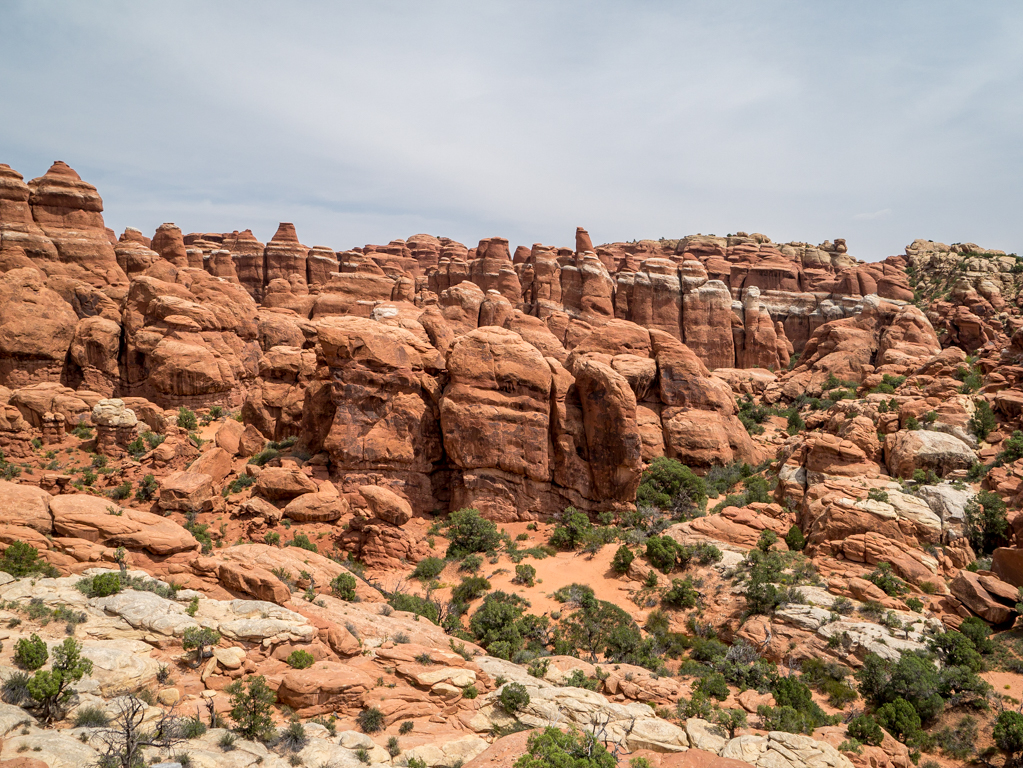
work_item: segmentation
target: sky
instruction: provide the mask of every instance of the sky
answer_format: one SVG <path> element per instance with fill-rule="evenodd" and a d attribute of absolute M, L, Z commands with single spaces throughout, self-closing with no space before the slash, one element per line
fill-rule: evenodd
<path fill-rule="evenodd" d="M 425 232 L 473 244 L 483 237 L 504 236 L 515 245 L 573 245 L 576 226 L 586 227 L 595 243 L 712 233 L 761 232 L 779 242 L 847 239 L 851 255 L 871 261 L 901 252 L 915 237 L 1023 252 L 1023 2 L 764 0 L 720 2 L 569 1 L 393 2 L 63 2 L 0 0 L 0 159 L 31 179 L 62 159 L 101 191 L 107 224 L 119 233 L 131 225 L 150 235 L 162 222 L 175 221 L 185 232 L 249 229 L 266 241 L 281 221 L 294 221 L 302 243 L 341 250 Z"/>

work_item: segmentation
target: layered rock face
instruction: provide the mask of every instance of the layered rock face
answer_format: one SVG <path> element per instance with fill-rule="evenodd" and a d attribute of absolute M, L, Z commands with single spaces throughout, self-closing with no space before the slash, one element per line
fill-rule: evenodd
<path fill-rule="evenodd" d="M 792 397 L 834 375 L 847 380 L 893 371 L 941 350 L 928 318 L 904 301 L 913 297 L 900 259 L 865 265 L 849 256 L 844 242 L 775 244 L 759 233 L 594 245 L 585 230 L 577 231 L 574 249 L 536 245 L 514 249 L 502 238 L 486 238 L 473 247 L 426 235 L 343 251 L 302 244 L 293 224 L 283 223 L 265 246 L 249 231 L 186 234 L 172 222 L 161 225 L 151 237 L 130 228 L 116 241 L 103 224 L 101 198 L 72 169 L 60 162 L 28 185 L 16 171 L 0 165 L 0 385 L 16 388 L 51 382 L 99 398 L 143 398 L 161 407 L 241 406 L 250 429 L 269 440 L 297 436 L 310 453 L 325 452 L 329 470 L 350 498 L 361 485 L 387 484 L 420 511 L 476 506 L 495 519 L 533 519 L 573 505 L 586 511 L 632 504 L 643 462 L 666 454 L 702 472 L 715 465 L 766 458 L 737 419 L 732 384 L 753 369 L 759 395 Z M 801 353 L 800 365 L 781 390 L 769 381 Z"/>

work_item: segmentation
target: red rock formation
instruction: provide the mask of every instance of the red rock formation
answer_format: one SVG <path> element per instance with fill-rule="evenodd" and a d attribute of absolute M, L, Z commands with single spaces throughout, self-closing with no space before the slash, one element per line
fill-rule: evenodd
<path fill-rule="evenodd" d="M 265 271 L 264 280 L 266 284 L 280 278 L 290 285 L 293 293 L 301 295 L 308 292 L 307 271 L 307 258 L 309 249 L 299 242 L 293 223 L 281 223 L 265 249 Z"/>

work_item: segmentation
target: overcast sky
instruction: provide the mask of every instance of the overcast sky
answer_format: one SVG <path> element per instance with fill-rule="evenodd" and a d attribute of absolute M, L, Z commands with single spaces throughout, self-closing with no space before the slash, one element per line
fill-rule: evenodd
<path fill-rule="evenodd" d="M 0 2 L 0 158 L 31 179 L 61 158 L 100 189 L 109 227 L 153 230 L 167 220 L 187 231 L 250 229 L 266 241 L 281 220 L 295 222 L 302 242 L 342 249 L 427 232 L 471 243 L 498 234 L 518 244 L 572 245 L 575 226 L 587 226 L 595 242 L 758 230 L 778 241 L 847 238 L 852 255 L 873 260 L 898 252 L 917 237 L 1023 252 L 1023 3 L 911 1 L 592 2 L 182 2 Z"/>

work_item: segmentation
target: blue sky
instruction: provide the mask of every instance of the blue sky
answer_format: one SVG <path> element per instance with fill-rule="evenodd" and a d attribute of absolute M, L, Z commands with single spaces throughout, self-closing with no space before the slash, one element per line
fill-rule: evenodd
<path fill-rule="evenodd" d="M 1023 4 L 1016 2 L 638 2 L 529 2 L 217 3 L 17 2 L 0 2 L 0 100 L 0 159 L 32 179 L 61 158 L 101 190 L 110 227 L 135 226 L 150 234 L 166 220 L 189 232 L 251 228 L 264 241 L 282 220 L 295 222 L 302 242 L 341 249 L 426 232 L 473 244 L 482 237 L 505 235 L 515 244 L 572 245 L 575 226 L 588 227 L 595 242 L 758 230 L 779 241 L 847 238 L 852 255 L 872 260 L 893 254 L 917 237 L 1023 252 Z"/>

